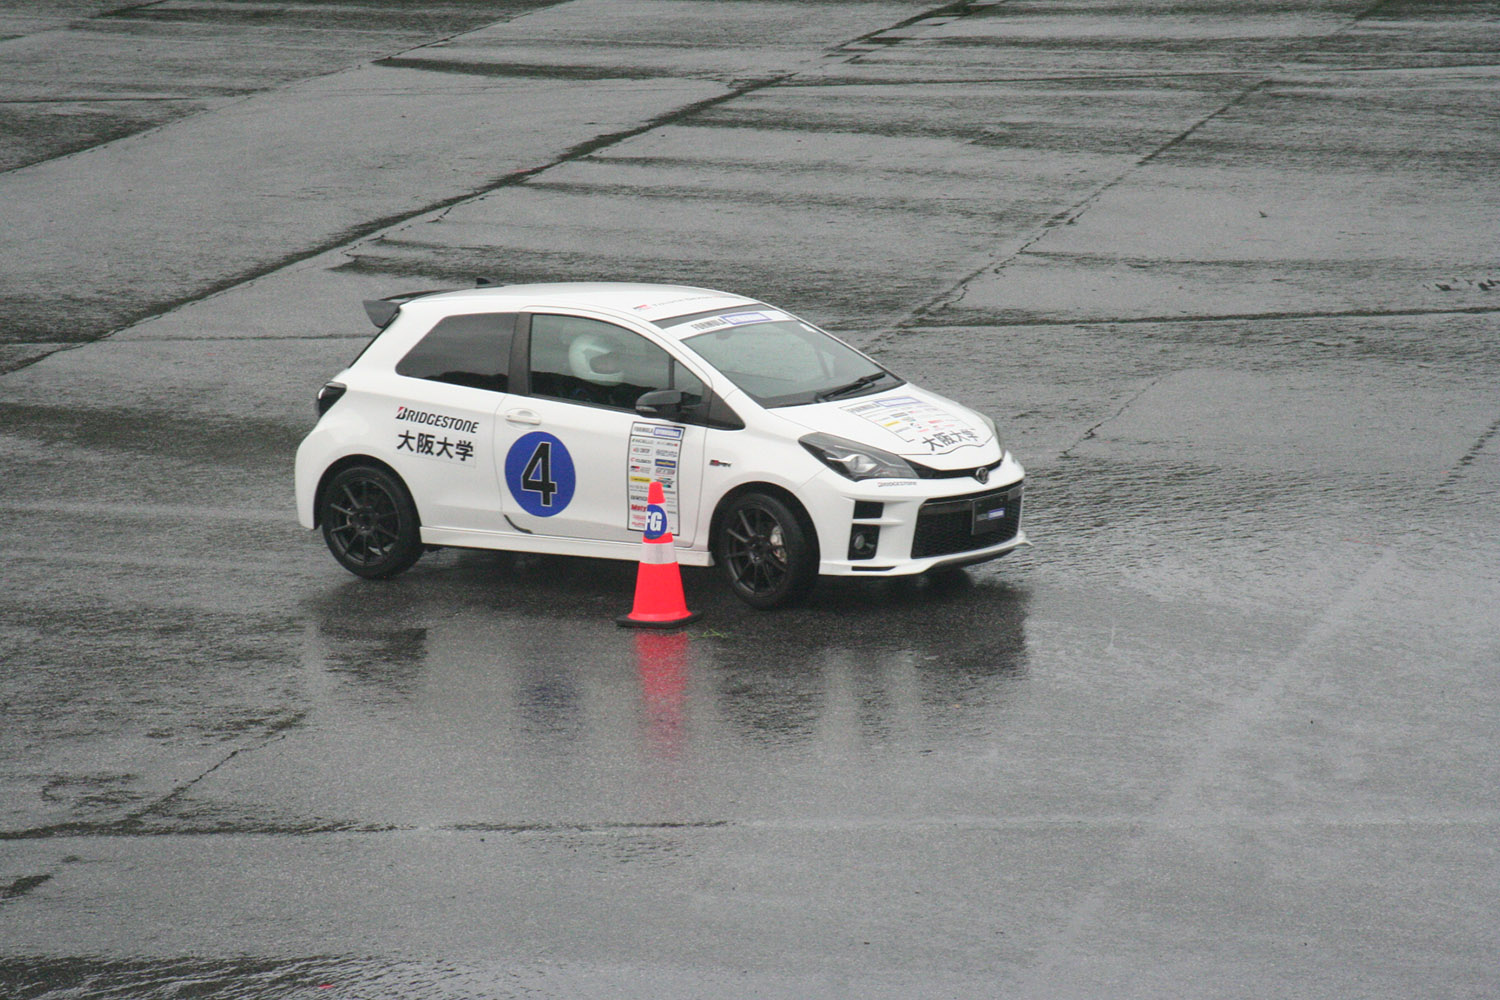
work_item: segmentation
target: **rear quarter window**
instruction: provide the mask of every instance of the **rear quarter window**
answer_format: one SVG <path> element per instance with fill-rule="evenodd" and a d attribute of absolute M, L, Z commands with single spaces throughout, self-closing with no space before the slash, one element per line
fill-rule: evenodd
<path fill-rule="evenodd" d="M 509 381 L 508 372 L 511 346 L 516 324 L 516 314 L 483 313 L 451 316 L 439 321 L 398 363 L 395 370 L 399 375 L 499 392 L 508 392 Z"/>

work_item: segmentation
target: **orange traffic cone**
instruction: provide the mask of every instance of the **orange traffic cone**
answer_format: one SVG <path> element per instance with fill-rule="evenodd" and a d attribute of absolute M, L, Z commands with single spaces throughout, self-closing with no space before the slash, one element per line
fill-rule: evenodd
<path fill-rule="evenodd" d="M 648 489 L 647 521 L 643 541 L 633 608 L 630 614 L 615 619 L 620 626 L 644 628 L 673 628 L 695 620 L 700 615 L 687 611 L 672 535 L 667 529 L 667 521 L 664 509 L 664 492 L 660 482 L 652 481 Z"/>

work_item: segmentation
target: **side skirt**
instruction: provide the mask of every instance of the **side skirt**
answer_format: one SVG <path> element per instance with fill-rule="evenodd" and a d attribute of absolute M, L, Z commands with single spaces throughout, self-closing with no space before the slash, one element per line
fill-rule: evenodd
<path fill-rule="evenodd" d="M 496 550 L 639 561 L 642 548 L 639 541 L 626 542 L 598 541 L 559 536 L 532 534 L 516 534 L 452 528 L 439 528 L 422 526 L 421 539 L 425 545 Z M 681 565 L 704 566 L 713 565 L 710 552 L 673 546 L 677 560 Z"/>

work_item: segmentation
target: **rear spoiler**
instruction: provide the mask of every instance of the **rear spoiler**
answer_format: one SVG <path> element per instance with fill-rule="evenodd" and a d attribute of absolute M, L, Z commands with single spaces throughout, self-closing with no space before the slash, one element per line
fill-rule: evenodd
<path fill-rule="evenodd" d="M 382 330 L 394 320 L 402 305 L 417 298 L 459 289 L 433 289 L 399 294 L 378 299 L 363 300 L 363 305 L 368 317 L 377 328 Z M 480 277 L 475 279 L 475 287 L 493 287 L 495 283 L 487 278 Z"/>

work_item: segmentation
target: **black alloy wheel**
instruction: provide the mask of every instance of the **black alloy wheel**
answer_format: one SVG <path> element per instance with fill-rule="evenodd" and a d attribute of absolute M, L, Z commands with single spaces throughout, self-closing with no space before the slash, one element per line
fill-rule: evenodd
<path fill-rule="evenodd" d="M 324 490 L 320 516 L 325 541 L 337 561 L 352 573 L 367 578 L 383 578 L 396 575 L 411 567 L 423 553 L 417 511 L 409 493 L 399 479 L 376 466 L 355 466 L 340 471 L 329 482 Z"/>
<path fill-rule="evenodd" d="M 761 493 L 747 493 L 733 499 L 722 513 L 715 541 L 715 560 L 722 566 L 735 594 L 753 607 L 767 609 L 794 604 L 802 600 L 816 581 L 818 557 L 815 541 L 810 539 L 800 520 L 785 503 L 773 496 Z"/>

